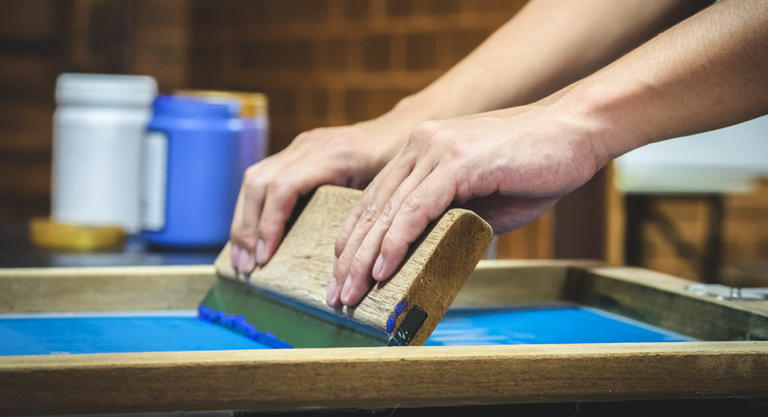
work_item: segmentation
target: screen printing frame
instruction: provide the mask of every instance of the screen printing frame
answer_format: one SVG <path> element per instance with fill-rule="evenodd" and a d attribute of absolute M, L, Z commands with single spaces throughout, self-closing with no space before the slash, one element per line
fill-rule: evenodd
<path fill-rule="evenodd" d="M 453 405 L 487 403 L 547 402 L 673 398 L 766 397 L 768 387 L 768 301 L 721 301 L 693 294 L 683 289 L 690 281 L 638 268 L 610 267 L 588 262 L 554 261 L 481 261 L 454 303 L 455 307 L 494 307 L 524 303 L 572 302 L 602 309 L 707 341 L 697 342 L 547 345 L 390 347 L 99 354 L 0 357 L 0 415 L 23 415 L 198 410 L 255 410 L 397 406 Z M 212 266 L 154 267 L 48 268 L 0 269 L 0 313 L 193 309 L 216 279 Z"/>

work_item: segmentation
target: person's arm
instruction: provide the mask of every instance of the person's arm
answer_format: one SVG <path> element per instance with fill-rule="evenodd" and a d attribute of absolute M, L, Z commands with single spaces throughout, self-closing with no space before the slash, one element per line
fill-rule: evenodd
<path fill-rule="evenodd" d="M 612 158 L 651 142 L 730 125 L 768 112 L 768 0 L 726 0 L 714 5 L 670 29 L 600 71 L 532 105 L 421 124 L 411 133 L 407 144 L 371 182 L 337 239 L 336 253 L 339 257 L 326 299 L 330 306 L 356 305 L 374 280 L 386 280 L 402 261 L 411 242 L 452 203 L 461 203 L 479 212 L 499 233 L 522 226 L 552 206 L 562 195 L 579 187 Z"/>
<path fill-rule="evenodd" d="M 584 115 L 597 122 L 606 130 L 596 142 L 605 161 L 638 147 L 655 141 L 687 135 L 726 126 L 765 114 L 768 108 L 768 0 L 729 0 L 717 3 L 652 40 L 642 47 L 565 91 L 560 101 L 567 106 L 582 104 Z"/>
<path fill-rule="evenodd" d="M 706 7 L 713 0 L 621 0 L 531 0 L 523 9 L 494 33 L 469 55 L 429 86 L 409 99 L 431 109 L 429 119 L 442 119 L 531 103 L 542 98 L 599 69 L 662 31 Z"/>
<path fill-rule="evenodd" d="M 325 182 L 362 188 L 393 157 L 415 125 L 424 120 L 452 117 L 513 105 L 522 104 L 538 99 L 599 68 L 666 27 L 703 7 L 707 1 L 675 0 L 533 0 L 473 52 L 427 88 L 401 101 L 388 113 L 376 119 L 351 126 L 317 129 L 302 133 L 283 151 L 253 166 L 246 172 L 231 226 L 232 264 L 237 271 L 248 272 L 271 257 L 283 236 L 286 221 L 299 197 Z"/>

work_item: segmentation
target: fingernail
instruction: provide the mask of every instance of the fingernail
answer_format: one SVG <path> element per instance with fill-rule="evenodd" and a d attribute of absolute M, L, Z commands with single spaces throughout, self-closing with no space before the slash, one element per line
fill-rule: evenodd
<path fill-rule="evenodd" d="M 335 303 L 334 297 L 335 299 L 336 292 L 338 285 L 336 278 L 332 278 L 327 287 L 326 302 L 330 307 L 335 307 L 336 301 Z"/>
<path fill-rule="evenodd" d="M 383 270 L 384 264 L 383 256 L 380 252 L 375 262 L 373 269 L 373 278 L 378 280 L 382 279 L 381 275 Z"/>
<path fill-rule="evenodd" d="M 351 276 L 348 276 L 346 279 L 341 292 L 341 301 L 345 304 L 347 304 L 348 300 L 349 293 L 351 289 L 352 284 L 351 283 Z"/>
<path fill-rule="evenodd" d="M 240 251 L 238 264 L 240 272 L 245 274 L 249 274 L 254 268 L 254 262 L 253 257 L 249 254 L 248 250 L 244 249 Z"/>
<path fill-rule="evenodd" d="M 263 265 L 266 263 L 267 259 L 267 255 L 265 242 L 261 239 L 259 239 L 257 243 L 256 250 L 256 260 L 259 265 Z"/>
<path fill-rule="evenodd" d="M 233 244 L 230 247 L 230 255 L 232 267 L 237 271 L 239 266 L 239 258 L 241 249 L 237 245 Z"/>

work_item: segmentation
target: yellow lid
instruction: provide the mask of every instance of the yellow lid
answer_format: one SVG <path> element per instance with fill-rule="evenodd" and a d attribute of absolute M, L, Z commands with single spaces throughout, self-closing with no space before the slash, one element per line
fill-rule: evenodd
<path fill-rule="evenodd" d="M 179 95 L 199 97 L 215 99 L 236 99 L 241 103 L 240 117 L 245 118 L 266 118 L 268 113 L 268 100 L 266 95 L 261 93 L 241 92 L 230 91 L 181 89 L 174 92 Z"/>
<path fill-rule="evenodd" d="M 115 250 L 121 249 L 125 241 L 125 232 L 121 227 L 105 226 L 91 226 L 61 223 L 57 223 L 48 218 L 34 218 L 29 221 L 30 236 L 33 243 L 37 246 L 46 248 L 79 251 L 92 251 Z"/>

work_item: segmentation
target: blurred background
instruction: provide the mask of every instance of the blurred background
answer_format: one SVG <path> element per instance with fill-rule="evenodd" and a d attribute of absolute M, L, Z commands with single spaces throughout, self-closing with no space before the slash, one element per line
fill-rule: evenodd
<path fill-rule="evenodd" d="M 29 219 L 50 214 L 53 114 L 56 107 L 54 92 L 58 75 L 65 72 L 150 75 L 155 79 L 162 94 L 184 88 L 262 92 L 269 98 L 269 153 L 283 149 L 299 132 L 319 126 L 348 124 L 374 117 L 391 108 L 401 97 L 419 90 L 457 62 L 524 5 L 525 1 L 479 0 L 39 0 L 0 0 L 0 226 L 3 251 L 18 248 Z M 768 149 L 759 147 L 746 153 L 757 159 L 747 170 L 739 161 L 716 169 L 702 159 L 693 171 L 686 170 L 687 149 L 680 149 L 663 170 L 643 163 L 667 152 L 662 148 L 607 168 L 581 189 L 561 201 L 554 209 L 528 226 L 500 237 L 491 256 L 522 259 L 553 258 L 587 258 L 642 266 L 691 279 L 735 285 L 768 285 L 768 180 Z M 758 121 L 745 135 L 767 141 L 768 124 Z M 726 139 L 714 140 L 713 150 L 730 140 Z M 723 175 L 734 180 L 723 184 Z M 705 171 L 709 176 L 690 175 Z"/>

